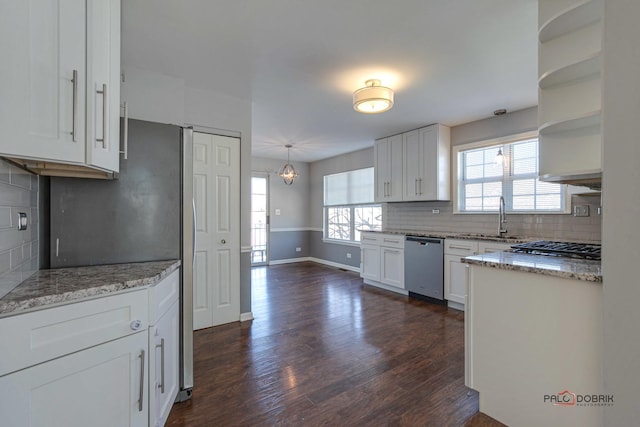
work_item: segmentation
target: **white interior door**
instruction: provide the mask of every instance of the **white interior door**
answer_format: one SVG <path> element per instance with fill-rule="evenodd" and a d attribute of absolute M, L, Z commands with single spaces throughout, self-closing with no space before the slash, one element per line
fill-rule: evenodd
<path fill-rule="evenodd" d="M 239 294 L 240 280 L 240 230 L 239 226 L 240 208 L 240 140 L 237 138 L 193 132 L 194 195 L 196 214 L 196 243 L 194 277 L 194 329 L 200 329 L 239 320 L 240 312 Z"/>

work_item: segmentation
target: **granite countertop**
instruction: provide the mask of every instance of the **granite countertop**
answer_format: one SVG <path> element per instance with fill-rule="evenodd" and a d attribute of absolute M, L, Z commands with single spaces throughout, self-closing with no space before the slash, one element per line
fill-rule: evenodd
<path fill-rule="evenodd" d="M 519 236 L 503 236 L 479 234 L 450 232 L 426 231 L 396 230 L 373 231 L 365 230 L 361 230 L 364 232 L 374 232 L 388 234 L 393 234 L 425 237 L 438 238 L 449 238 L 467 240 L 481 240 L 517 244 L 537 240 L 541 240 L 541 238 L 531 238 Z"/>
<path fill-rule="evenodd" d="M 20 311 L 41 308 L 51 305 L 70 302 L 146 286 L 154 284 L 168 275 L 180 266 L 180 260 L 160 261 L 68 268 L 41 270 L 34 274 L 0 299 L 0 316 L 15 314 Z"/>
<path fill-rule="evenodd" d="M 602 277 L 601 262 L 598 260 L 588 260 L 518 253 L 507 251 L 471 256 L 462 259 L 465 263 L 506 270 L 528 272 L 565 278 L 602 283 Z"/>

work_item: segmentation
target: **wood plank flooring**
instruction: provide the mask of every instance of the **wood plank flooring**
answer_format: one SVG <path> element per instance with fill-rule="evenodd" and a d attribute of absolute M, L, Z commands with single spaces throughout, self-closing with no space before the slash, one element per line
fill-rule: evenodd
<path fill-rule="evenodd" d="M 357 274 L 309 262 L 258 268 L 252 270 L 252 309 L 256 320 L 230 324 L 198 331 L 194 335 L 194 391 L 191 401 L 174 404 L 167 426 L 387 426 L 448 426 L 491 427 L 503 425 L 478 413 L 478 395 L 464 386 L 464 336 L 463 313 L 445 307 L 411 299 L 364 285 Z"/>

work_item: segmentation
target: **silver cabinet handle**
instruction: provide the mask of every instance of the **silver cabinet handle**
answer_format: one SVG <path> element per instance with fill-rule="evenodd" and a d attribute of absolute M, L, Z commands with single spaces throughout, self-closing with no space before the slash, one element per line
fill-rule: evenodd
<path fill-rule="evenodd" d="M 467 251 L 471 251 L 471 249 L 472 248 L 459 246 L 451 245 L 450 244 L 449 248 L 454 249 L 458 249 Z"/>
<path fill-rule="evenodd" d="M 145 374 L 144 376 L 145 358 L 145 351 L 144 348 L 139 356 L 140 360 L 140 373 L 139 390 L 138 409 L 141 413 L 143 409 L 144 389 L 144 380 Z"/>
<path fill-rule="evenodd" d="M 72 98 L 72 129 L 71 133 L 73 142 L 77 142 L 77 103 L 78 81 L 78 71 L 74 69 L 73 71 L 72 80 L 73 93 Z"/>
<path fill-rule="evenodd" d="M 423 193 L 422 183 L 423 179 L 422 178 L 418 178 L 419 184 L 419 195 L 422 195 Z"/>
<path fill-rule="evenodd" d="M 156 344 L 156 349 L 159 348 L 161 349 L 161 356 L 160 360 L 161 366 L 161 384 L 158 385 L 158 389 L 159 387 L 163 395 L 165 391 L 165 339 L 161 337 L 161 342 L 160 344 Z"/>
<path fill-rule="evenodd" d="M 103 99 L 103 115 L 102 113 L 103 133 L 101 139 L 96 138 L 96 142 L 102 142 L 102 148 L 106 149 L 106 141 L 107 125 L 106 121 L 107 109 L 107 85 L 103 83 L 102 87 L 102 91 L 98 90 L 96 92 L 97 94 L 101 94 Z"/>
<path fill-rule="evenodd" d="M 119 153 L 124 155 L 123 157 L 126 161 L 128 158 L 128 102 L 124 101 L 121 107 L 123 110 L 123 151 Z"/>
<path fill-rule="evenodd" d="M 418 192 L 418 180 L 416 177 L 414 184 L 414 191 L 415 195 L 416 195 L 420 194 Z"/>

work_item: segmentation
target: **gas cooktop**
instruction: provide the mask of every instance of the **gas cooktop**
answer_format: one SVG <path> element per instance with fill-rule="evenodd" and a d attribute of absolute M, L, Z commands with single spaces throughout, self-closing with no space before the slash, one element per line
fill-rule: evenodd
<path fill-rule="evenodd" d="M 566 242 L 559 242 L 542 240 L 540 241 L 529 242 L 511 246 L 514 252 L 519 253 L 524 253 L 564 257 L 586 259 L 597 260 L 601 260 L 601 245 L 595 244 L 576 243 Z"/>

